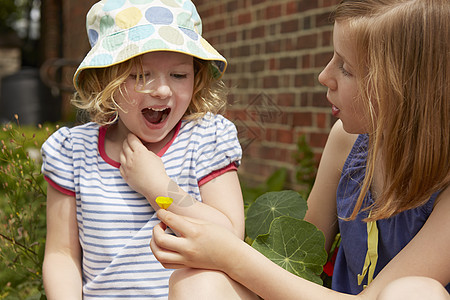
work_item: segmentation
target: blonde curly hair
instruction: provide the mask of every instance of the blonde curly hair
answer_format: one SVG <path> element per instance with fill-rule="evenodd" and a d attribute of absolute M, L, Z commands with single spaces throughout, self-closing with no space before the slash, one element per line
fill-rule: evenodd
<path fill-rule="evenodd" d="M 86 114 L 89 120 L 103 126 L 112 124 L 117 121 L 120 107 L 114 98 L 119 93 L 124 96 L 123 84 L 134 68 L 143 74 L 141 57 L 139 56 L 119 64 L 104 68 L 96 68 L 83 70 L 79 75 L 75 94 L 72 100 L 72 104 Z M 228 90 L 223 81 L 214 79 L 213 74 L 213 67 L 210 61 L 194 58 L 194 88 L 191 102 L 184 116 L 184 119 L 198 119 L 208 112 L 214 114 L 222 113 L 226 110 Z"/>

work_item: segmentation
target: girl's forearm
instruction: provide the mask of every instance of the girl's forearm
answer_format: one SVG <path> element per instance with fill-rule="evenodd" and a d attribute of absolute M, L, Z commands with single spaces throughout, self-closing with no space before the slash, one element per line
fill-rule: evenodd
<path fill-rule="evenodd" d="M 208 221 L 222 226 L 234 232 L 234 228 L 229 218 L 224 213 L 213 207 L 196 200 L 186 192 L 179 187 L 173 180 L 167 179 L 160 189 L 157 191 L 153 190 L 147 192 L 145 196 L 154 209 L 158 211 L 159 207 L 155 200 L 159 196 L 170 197 L 173 199 L 173 203 L 169 206 L 168 210 L 180 215 L 186 216 L 192 218 Z"/>
<path fill-rule="evenodd" d="M 231 251 L 229 256 L 221 258 L 223 262 L 222 269 L 227 274 L 236 281 L 241 283 L 264 299 L 294 299 L 298 300 L 305 299 L 311 300 L 332 299 L 357 299 L 358 296 L 347 295 L 333 291 L 329 289 L 301 278 L 285 270 L 268 259 L 263 255 L 244 242 L 239 241 L 232 245 L 233 251 Z"/>
<path fill-rule="evenodd" d="M 43 265 L 43 281 L 47 299 L 52 300 L 65 299 L 69 300 L 82 299 L 82 278 L 80 266 L 74 261 L 65 255 L 58 253 L 51 254 L 46 254 Z"/>

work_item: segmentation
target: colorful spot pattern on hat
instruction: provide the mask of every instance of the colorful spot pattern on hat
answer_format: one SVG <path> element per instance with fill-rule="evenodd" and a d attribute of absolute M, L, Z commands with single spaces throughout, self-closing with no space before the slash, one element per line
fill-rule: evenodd
<path fill-rule="evenodd" d="M 215 50 L 202 36 L 202 23 L 199 15 L 193 3 L 189 0 L 102 0 L 94 5 L 88 13 L 86 20 L 88 37 L 92 48 L 81 63 L 73 78 L 76 85 L 78 76 L 84 69 L 106 67 L 117 64 L 142 54 L 153 51 L 171 51 L 183 53 L 205 60 L 213 61 L 216 68 L 215 77 L 221 77 L 226 67 L 226 59 Z"/>

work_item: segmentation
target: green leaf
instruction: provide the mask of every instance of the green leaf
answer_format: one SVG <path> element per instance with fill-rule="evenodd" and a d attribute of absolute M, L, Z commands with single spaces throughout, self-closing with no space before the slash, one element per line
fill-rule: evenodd
<path fill-rule="evenodd" d="M 257 237 L 252 246 L 272 261 L 288 271 L 298 276 L 316 283 L 322 285 L 322 281 L 320 275 L 327 260 L 327 254 L 324 248 L 325 239 L 323 233 L 310 223 L 291 217 L 283 216 L 275 219 L 272 223 L 268 234 L 260 235 Z"/>
<path fill-rule="evenodd" d="M 268 233 L 272 221 L 276 218 L 282 216 L 289 216 L 300 219 L 303 219 L 307 210 L 307 203 L 296 191 L 286 190 L 288 191 L 270 192 L 266 193 L 259 197 L 249 208 L 247 212 L 246 225 L 246 233 L 251 239 L 255 239 L 259 235 Z"/>

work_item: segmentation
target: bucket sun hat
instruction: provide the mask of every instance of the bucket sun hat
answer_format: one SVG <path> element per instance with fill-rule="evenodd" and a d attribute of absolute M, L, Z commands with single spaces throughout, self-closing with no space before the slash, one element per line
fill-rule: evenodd
<path fill-rule="evenodd" d="M 149 52 L 160 51 L 172 51 L 187 54 L 203 60 L 212 61 L 214 78 L 221 78 L 227 66 L 227 60 L 202 37 L 202 24 L 201 19 L 193 3 L 189 0 L 102 0 L 93 5 L 87 15 L 86 26 L 91 49 L 81 63 L 75 73 L 73 80 L 76 87 L 79 76 L 83 70 L 94 68 L 103 68 L 118 64 L 132 58 Z"/>

